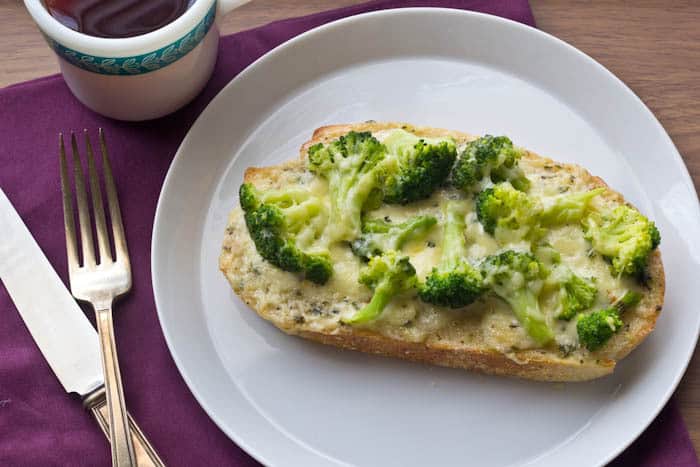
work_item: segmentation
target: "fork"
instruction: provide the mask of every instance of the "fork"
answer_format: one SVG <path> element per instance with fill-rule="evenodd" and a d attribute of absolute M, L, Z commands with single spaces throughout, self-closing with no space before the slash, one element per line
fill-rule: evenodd
<path fill-rule="evenodd" d="M 71 132 L 71 143 L 73 159 L 74 177 L 82 251 L 82 265 L 79 260 L 75 224 L 63 135 L 59 135 L 62 195 L 71 293 L 78 300 L 91 304 L 95 312 L 101 350 L 106 392 L 112 459 L 113 466 L 137 466 L 128 422 L 116 349 L 112 317 L 112 304 L 114 299 L 127 293 L 131 287 L 131 268 L 116 189 L 108 157 L 103 130 L 99 129 L 99 136 L 105 185 L 114 244 L 114 257 L 112 254 L 106 221 L 102 195 L 92 148 L 87 130 L 85 136 L 90 188 L 99 256 L 95 254 L 88 203 L 81 161 L 75 134 Z"/>

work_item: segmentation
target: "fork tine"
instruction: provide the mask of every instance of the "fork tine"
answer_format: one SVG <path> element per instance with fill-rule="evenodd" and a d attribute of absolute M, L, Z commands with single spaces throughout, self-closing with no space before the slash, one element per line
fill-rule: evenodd
<path fill-rule="evenodd" d="M 63 206 L 66 247 L 69 270 L 69 275 L 73 275 L 73 269 L 79 266 L 73 206 L 71 195 L 70 181 L 69 181 L 63 134 L 59 133 L 59 140 L 60 176 L 61 181 L 62 199 Z"/>
<path fill-rule="evenodd" d="M 86 145 L 88 164 L 88 171 L 92 197 L 93 211 L 95 217 L 95 221 L 99 252 L 100 264 L 111 263 L 112 259 L 106 225 L 103 200 L 99 183 L 99 179 L 96 171 L 93 152 L 88 132 L 84 130 Z"/>
<path fill-rule="evenodd" d="M 90 216 L 88 208 L 86 190 L 85 190 L 83 170 L 77 146 L 77 141 L 74 133 L 71 133 L 71 143 L 73 156 L 74 174 L 79 221 L 82 247 L 83 263 L 84 267 L 95 267 L 95 258 L 92 234 L 90 223 Z"/>
<path fill-rule="evenodd" d="M 128 251 L 124 231 L 121 215 L 115 183 L 113 178 L 111 165 L 109 161 L 103 129 L 99 128 L 99 137 L 102 156 L 102 161 L 105 185 L 108 201 L 115 247 L 115 259 L 122 262 L 129 263 Z"/>

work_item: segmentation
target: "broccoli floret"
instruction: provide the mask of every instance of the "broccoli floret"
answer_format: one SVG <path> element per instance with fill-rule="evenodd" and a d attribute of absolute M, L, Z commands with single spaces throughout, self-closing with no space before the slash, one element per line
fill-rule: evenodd
<path fill-rule="evenodd" d="M 594 351 L 602 347 L 623 325 L 623 323 L 616 308 L 611 307 L 592 312 L 584 315 L 580 315 L 576 327 L 580 343 L 590 351 Z"/>
<path fill-rule="evenodd" d="M 644 277 L 649 255 L 658 245 L 660 241 L 660 235 L 654 223 L 633 208 L 622 204 L 611 211 L 601 213 L 596 211 L 590 213 L 584 223 L 585 236 L 591 243 L 594 249 L 610 261 L 613 274 L 620 275 L 625 274 L 640 278 Z"/>
<path fill-rule="evenodd" d="M 469 143 L 459 157 L 452 173 L 452 182 L 458 188 L 467 192 L 479 192 L 487 182 L 497 183 L 508 181 L 518 190 L 527 191 L 531 185 L 518 163 L 524 151 L 513 146 L 512 140 L 505 136 L 496 137 L 487 135 Z"/>
<path fill-rule="evenodd" d="M 569 274 L 565 281 L 561 283 L 561 311 L 557 318 L 568 321 L 580 312 L 589 308 L 594 304 L 598 292 L 596 286 L 589 280 L 581 277 L 568 270 Z"/>
<path fill-rule="evenodd" d="M 540 222 L 544 225 L 549 227 L 558 226 L 581 221 L 585 215 L 588 209 L 590 201 L 597 196 L 605 192 L 605 188 L 598 188 L 589 191 L 559 195 L 551 198 L 545 202 L 540 218 Z"/>
<path fill-rule="evenodd" d="M 441 138 L 421 138 L 402 129 L 396 129 L 383 141 L 389 155 L 384 169 L 385 173 L 384 202 L 392 204 L 405 204 L 427 198 L 443 183 L 448 176 L 456 158 L 456 147 L 453 139 Z"/>
<path fill-rule="evenodd" d="M 361 258 L 368 259 L 372 256 L 379 255 L 383 252 L 393 250 L 398 252 L 407 241 L 424 238 L 428 234 L 430 230 L 437 222 L 436 217 L 424 215 L 411 218 L 401 223 L 396 224 L 382 219 L 364 219 L 362 227 L 362 235 L 351 243 L 352 252 Z"/>
<path fill-rule="evenodd" d="M 369 303 L 344 322 L 348 324 L 362 324 L 376 319 L 395 296 L 413 289 L 416 285 L 416 271 L 406 256 L 400 256 L 396 251 L 388 251 L 381 255 L 372 257 L 367 265 L 360 273 L 359 282 L 373 290 L 374 293 Z"/>
<path fill-rule="evenodd" d="M 338 241 L 351 241 L 361 235 L 361 216 L 368 199 L 375 200 L 377 191 L 381 189 L 378 168 L 386 155 L 386 148 L 368 132 L 351 132 L 327 144 L 319 143 L 308 149 L 308 167 L 314 173 L 326 179 L 329 185 L 330 209 L 328 231 L 327 229 L 328 243 Z"/>
<path fill-rule="evenodd" d="M 635 291 L 625 291 L 625 293 L 607 308 L 599 310 L 586 314 L 580 314 L 576 324 L 580 343 L 590 351 L 594 351 L 602 347 L 624 324 L 621 318 L 621 313 L 628 309 L 637 305 L 642 300 L 642 295 Z"/>
<path fill-rule="evenodd" d="M 327 254 L 323 252 L 311 253 L 305 251 L 323 231 L 327 222 L 323 203 L 316 197 L 304 190 L 287 190 L 260 192 L 247 182 L 240 186 L 240 203 L 243 210 L 248 230 L 260 255 L 266 260 L 285 271 L 301 273 L 304 278 L 319 284 L 325 284 L 332 275 L 332 264 Z"/>
<path fill-rule="evenodd" d="M 595 302 L 598 292 L 596 287 L 591 280 L 578 276 L 568 267 L 561 262 L 561 255 L 550 244 L 541 244 L 534 248 L 534 256 L 550 271 L 544 285 L 546 289 L 557 293 L 558 297 L 559 313 L 556 318 L 569 321 L 580 312 L 590 308 Z"/>
<path fill-rule="evenodd" d="M 542 290 L 543 282 L 547 275 L 546 269 L 532 254 L 508 250 L 499 254 L 487 257 L 481 265 L 481 271 L 485 282 L 494 293 L 510 305 L 516 317 L 532 339 L 542 346 L 553 340 L 553 333 L 539 307 L 539 294 Z"/>
<path fill-rule="evenodd" d="M 467 259 L 467 249 L 464 234 L 466 209 L 463 201 L 450 200 L 443 205 L 443 232 L 442 255 L 439 265 L 427 276 L 425 283 L 419 287 L 419 296 L 423 301 L 434 304 L 454 308 L 463 307 L 471 303 L 484 292 L 483 280 L 479 271 L 470 264 Z"/>
<path fill-rule="evenodd" d="M 476 200 L 476 210 L 477 216 L 485 231 L 493 235 L 497 240 L 505 242 L 516 241 L 527 237 L 538 225 L 538 217 L 541 211 L 541 207 L 537 200 L 516 189 L 508 182 L 498 184 L 479 193 Z"/>

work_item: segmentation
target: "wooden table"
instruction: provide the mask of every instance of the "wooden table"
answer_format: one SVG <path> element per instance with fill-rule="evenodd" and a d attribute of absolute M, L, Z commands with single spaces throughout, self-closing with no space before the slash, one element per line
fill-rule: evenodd
<path fill-rule="evenodd" d="M 530 0 L 539 28 L 567 41 L 599 61 L 624 81 L 644 100 L 668 131 L 683 157 L 697 188 L 700 181 L 700 26 L 700 1 L 638 0 L 634 2 L 593 1 L 589 2 L 563 2 L 559 0 Z M 0 17 L 3 23 L 0 29 L 0 41 L 6 52 L 4 63 L 0 70 L 0 87 L 57 72 L 57 67 L 53 56 L 19 0 L 0 0 Z M 351 0 L 254 0 L 223 20 L 223 33 L 230 33 L 283 18 L 307 14 L 338 6 L 361 2 Z M 700 372 L 697 351 L 676 395 L 696 448 L 700 447 Z"/>

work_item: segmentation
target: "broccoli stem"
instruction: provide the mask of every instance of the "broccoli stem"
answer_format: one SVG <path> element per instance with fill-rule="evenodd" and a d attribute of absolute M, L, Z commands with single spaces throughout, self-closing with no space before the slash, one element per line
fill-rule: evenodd
<path fill-rule="evenodd" d="M 580 221 L 584 216 L 591 200 L 606 191 L 603 187 L 584 192 L 561 195 L 554 198 L 545 206 L 540 218 L 541 223 L 547 226 L 557 226 Z"/>
<path fill-rule="evenodd" d="M 404 227 L 396 238 L 393 247 L 393 249 L 399 250 L 407 241 L 415 238 L 419 239 L 426 235 L 435 224 L 437 220 L 433 217 L 429 216 L 418 216 L 411 219 Z"/>
<path fill-rule="evenodd" d="M 321 213 L 321 204 L 314 200 L 306 200 L 299 204 L 287 208 L 283 208 L 282 210 L 286 217 L 289 229 L 294 233 L 304 226 L 309 224 L 309 220 Z"/>
<path fill-rule="evenodd" d="M 444 220 L 443 242 L 439 269 L 444 270 L 454 270 L 463 260 L 467 254 L 466 241 L 464 235 L 465 228 L 466 228 L 464 203 L 456 201 L 449 201 L 443 206 Z"/>
<path fill-rule="evenodd" d="M 309 199 L 310 195 L 308 190 L 301 188 L 291 188 L 283 190 L 273 190 L 265 191 L 259 194 L 260 200 L 264 203 L 271 203 L 277 205 L 282 208 L 288 207 L 293 204 L 302 202 Z"/>
<path fill-rule="evenodd" d="M 502 296 L 511 307 L 518 320 L 523 326 L 529 336 L 535 340 L 538 344 L 544 345 L 553 339 L 553 334 L 540 310 L 537 297 L 527 289 L 521 289 L 510 293 L 509 296 L 504 295 Z"/>
<path fill-rule="evenodd" d="M 370 302 L 350 318 L 343 321 L 349 324 L 362 324 L 376 319 L 382 312 L 392 299 L 395 293 L 395 288 L 386 281 L 384 281 L 377 286 Z"/>
<path fill-rule="evenodd" d="M 361 215 L 366 202 L 376 186 L 376 176 L 374 172 L 364 173 L 360 172 L 361 167 L 354 167 L 351 175 L 334 172 L 329 181 L 329 185 L 333 201 L 330 216 L 329 226 L 331 230 L 331 240 L 345 240 L 349 241 L 361 235 Z"/>

